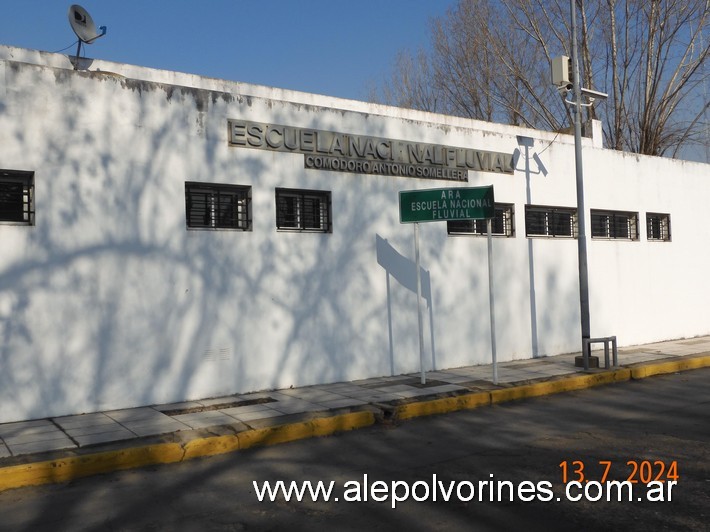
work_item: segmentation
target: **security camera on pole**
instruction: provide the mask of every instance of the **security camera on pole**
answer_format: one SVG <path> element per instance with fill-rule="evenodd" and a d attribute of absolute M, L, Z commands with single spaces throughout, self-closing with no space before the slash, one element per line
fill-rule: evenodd
<path fill-rule="evenodd" d="M 572 66 L 572 59 L 566 56 L 560 56 L 552 59 L 551 67 L 552 69 L 552 82 L 557 88 L 559 93 L 566 96 L 570 91 L 576 91 L 575 87 L 577 85 L 582 96 L 586 98 L 586 103 L 581 103 L 581 99 L 576 97 L 576 92 L 575 93 L 576 101 L 565 100 L 568 105 L 575 106 L 578 104 L 583 107 L 589 107 L 597 100 L 605 100 L 608 96 L 608 94 L 579 86 L 579 73 L 578 64 L 576 70 Z"/>
<path fill-rule="evenodd" d="M 565 99 L 566 103 L 572 106 L 574 119 L 576 182 L 578 224 L 578 257 L 582 350 L 581 362 L 585 370 L 589 369 L 591 341 L 590 323 L 587 248 L 582 158 L 581 141 L 581 117 L 582 107 L 590 107 L 596 99 L 605 99 L 607 94 L 587 89 L 583 89 L 580 85 L 580 73 L 578 60 L 575 0 L 570 0 L 571 23 L 572 33 L 572 59 L 565 56 L 554 58 L 552 62 L 552 81 L 560 93 L 566 95 L 572 90 L 574 101 Z M 581 102 L 583 94 L 586 99 L 586 103 Z M 598 357 L 595 364 L 598 368 Z M 579 359 L 575 363 L 579 365 Z"/>

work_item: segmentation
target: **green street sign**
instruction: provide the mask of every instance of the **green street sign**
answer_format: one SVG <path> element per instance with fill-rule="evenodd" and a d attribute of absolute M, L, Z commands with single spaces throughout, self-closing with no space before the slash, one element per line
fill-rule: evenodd
<path fill-rule="evenodd" d="M 408 223 L 438 221 L 455 220 L 485 219 L 494 217 L 494 197 L 493 186 L 485 187 L 458 187 L 442 189 L 425 189 L 399 192 L 400 223 Z"/>

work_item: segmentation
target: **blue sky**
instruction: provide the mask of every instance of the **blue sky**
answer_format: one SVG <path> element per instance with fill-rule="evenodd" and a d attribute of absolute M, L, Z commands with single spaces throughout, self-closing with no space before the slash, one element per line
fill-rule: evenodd
<path fill-rule="evenodd" d="M 402 49 L 416 50 L 429 44 L 429 18 L 443 14 L 456 0 L 212 0 L 194 1 L 83 0 L 78 3 L 90 13 L 97 27 L 105 25 L 108 29 L 107 35 L 86 47 L 83 55 L 107 60 L 347 98 L 366 99 L 368 84 L 379 81 L 390 71 L 397 52 Z M 43 0 L 4 0 L 0 23 L 0 44 L 55 52 L 69 46 L 63 53 L 76 53 L 76 38 L 69 25 L 67 15 L 71 1 Z"/>

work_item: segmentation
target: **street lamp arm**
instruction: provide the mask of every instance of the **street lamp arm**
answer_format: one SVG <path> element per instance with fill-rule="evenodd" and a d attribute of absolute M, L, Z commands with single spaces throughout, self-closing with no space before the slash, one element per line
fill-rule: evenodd
<path fill-rule="evenodd" d="M 589 98 L 589 103 L 580 103 L 579 105 L 582 107 L 592 107 L 594 102 L 594 98 Z M 564 102 L 571 106 L 576 106 L 577 102 L 566 99 L 565 98 Z"/>

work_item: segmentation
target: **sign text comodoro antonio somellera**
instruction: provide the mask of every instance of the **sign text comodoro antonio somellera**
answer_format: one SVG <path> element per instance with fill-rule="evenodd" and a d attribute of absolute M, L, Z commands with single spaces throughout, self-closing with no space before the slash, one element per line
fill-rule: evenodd
<path fill-rule="evenodd" d="M 514 172 L 512 155 L 503 153 L 348 134 L 337 132 L 237 120 L 228 120 L 230 146 L 303 154 L 305 168 L 356 173 L 460 181 L 468 181 L 468 170 L 503 173 L 510 174 Z"/>

